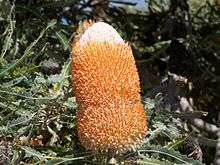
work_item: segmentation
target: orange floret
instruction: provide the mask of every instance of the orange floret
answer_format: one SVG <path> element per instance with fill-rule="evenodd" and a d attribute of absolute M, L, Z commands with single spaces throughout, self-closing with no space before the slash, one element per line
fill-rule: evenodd
<path fill-rule="evenodd" d="M 140 89 L 138 73 L 135 65 L 135 61 L 130 46 L 124 43 L 109 41 L 90 41 L 92 42 L 87 42 L 82 46 L 78 41 L 73 47 L 72 78 L 72 82 L 79 107 L 77 111 L 77 128 L 79 139 L 84 147 L 91 150 L 107 150 L 109 149 L 118 152 L 125 151 L 131 149 L 140 143 L 147 134 L 147 122 L 140 96 Z"/>

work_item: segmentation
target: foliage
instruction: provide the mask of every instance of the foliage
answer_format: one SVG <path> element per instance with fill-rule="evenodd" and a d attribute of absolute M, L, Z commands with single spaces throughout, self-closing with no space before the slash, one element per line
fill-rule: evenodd
<path fill-rule="evenodd" d="M 214 156 L 207 153 L 215 151 L 217 143 L 217 132 L 220 126 L 219 107 L 219 73 L 220 35 L 219 31 L 220 19 L 220 11 L 219 4 L 211 1 L 206 1 L 197 5 L 193 0 L 187 2 L 183 0 L 171 1 L 150 0 L 145 3 L 149 5 L 147 11 L 138 11 L 134 3 L 125 3 L 121 5 L 116 5 L 121 1 L 112 1 L 115 3 L 108 3 L 108 1 L 82 0 L 78 1 L 68 0 L 62 1 L 56 0 L 38 1 L 24 0 L 13 2 L 7 1 L 0 1 L 0 143 L 0 164 L 107 164 L 111 159 L 111 154 L 99 152 L 95 153 L 87 152 L 80 146 L 75 128 L 75 113 L 77 106 L 75 98 L 71 91 L 70 76 L 70 62 L 71 42 L 75 35 L 79 23 L 86 19 L 103 20 L 113 25 L 131 45 L 133 49 L 140 75 L 143 101 L 149 122 L 149 135 L 138 149 L 115 157 L 117 163 L 132 164 L 209 164 L 213 162 Z M 199 118 L 205 123 L 202 127 L 194 121 Z M 205 125 L 209 125 L 212 130 L 206 129 Z M 194 104 L 190 104 L 189 100 L 193 100 Z"/>

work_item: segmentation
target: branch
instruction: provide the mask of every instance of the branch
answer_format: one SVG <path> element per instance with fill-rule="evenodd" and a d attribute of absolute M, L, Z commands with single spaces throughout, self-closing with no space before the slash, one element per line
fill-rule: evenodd
<path fill-rule="evenodd" d="M 193 119 L 188 120 L 192 123 L 190 124 L 192 124 L 197 127 L 197 128 L 202 129 L 210 133 L 217 134 L 219 131 L 220 133 L 220 127 L 219 129 L 216 125 L 212 124 L 206 122 L 201 119 L 197 118 L 195 118 Z"/>
<path fill-rule="evenodd" d="M 214 163 L 215 164 L 217 165 L 220 164 L 220 130 L 217 132 L 218 140 L 216 147 L 216 151 Z M 220 111 L 218 114 L 218 122 L 217 123 L 219 127 L 220 124 Z"/>
<path fill-rule="evenodd" d="M 110 0 L 109 2 L 114 3 L 126 5 L 130 5 L 134 6 L 138 3 L 129 2 L 126 2 L 114 0 Z"/>

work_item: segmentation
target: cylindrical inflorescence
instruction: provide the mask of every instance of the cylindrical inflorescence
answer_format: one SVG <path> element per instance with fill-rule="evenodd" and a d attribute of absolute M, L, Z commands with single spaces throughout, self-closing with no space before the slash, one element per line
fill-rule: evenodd
<path fill-rule="evenodd" d="M 77 130 L 80 141 L 86 149 L 95 150 L 107 150 L 109 149 L 118 152 L 122 152 L 130 149 L 139 144 L 147 134 L 147 119 L 141 102 L 140 91 L 140 87 L 138 74 L 131 48 L 120 36 L 112 26 L 102 22 L 98 22 L 89 27 L 80 38 L 73 44 L 72 59 L 72 81 L 74 93 L 77 99 L 78 106 L 77 115 Z"/>

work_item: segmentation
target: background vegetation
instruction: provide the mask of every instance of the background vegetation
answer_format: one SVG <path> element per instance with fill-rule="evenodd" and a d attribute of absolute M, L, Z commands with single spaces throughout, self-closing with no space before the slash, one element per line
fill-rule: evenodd
<path fill-rule="evenodd" d="M 144 5 L 146 5 L 146 11 L 140 11 L 134 2 L 128 2 L 113 0 L 22 0 L 17 1 L 1 0 L 0 5 L 0 164 L 106 164 L 110 163 L 139 164 L 209 164 L 213 163 L 220 164 L 220 94 L 220 16 L 220 1 L 190 0 L 147 0 Z M 106 153 L 92 153 L 85 150 L 78 141 L 75 126 L 75 119 L 76 101 L 71 91 L 70 76 L 70 54 L 71 50 L 70 43 L 76 34 L 76 30 L 80 23 L 86 19 L 107 22 L 116 28 L 120 33 L 131 45 L 133 49 L 141 80 L 143 102 L 148 116 L 150 133 L 143 145 L 135 151 L 126 153 L 116 158 L 112 158 Z"/>

